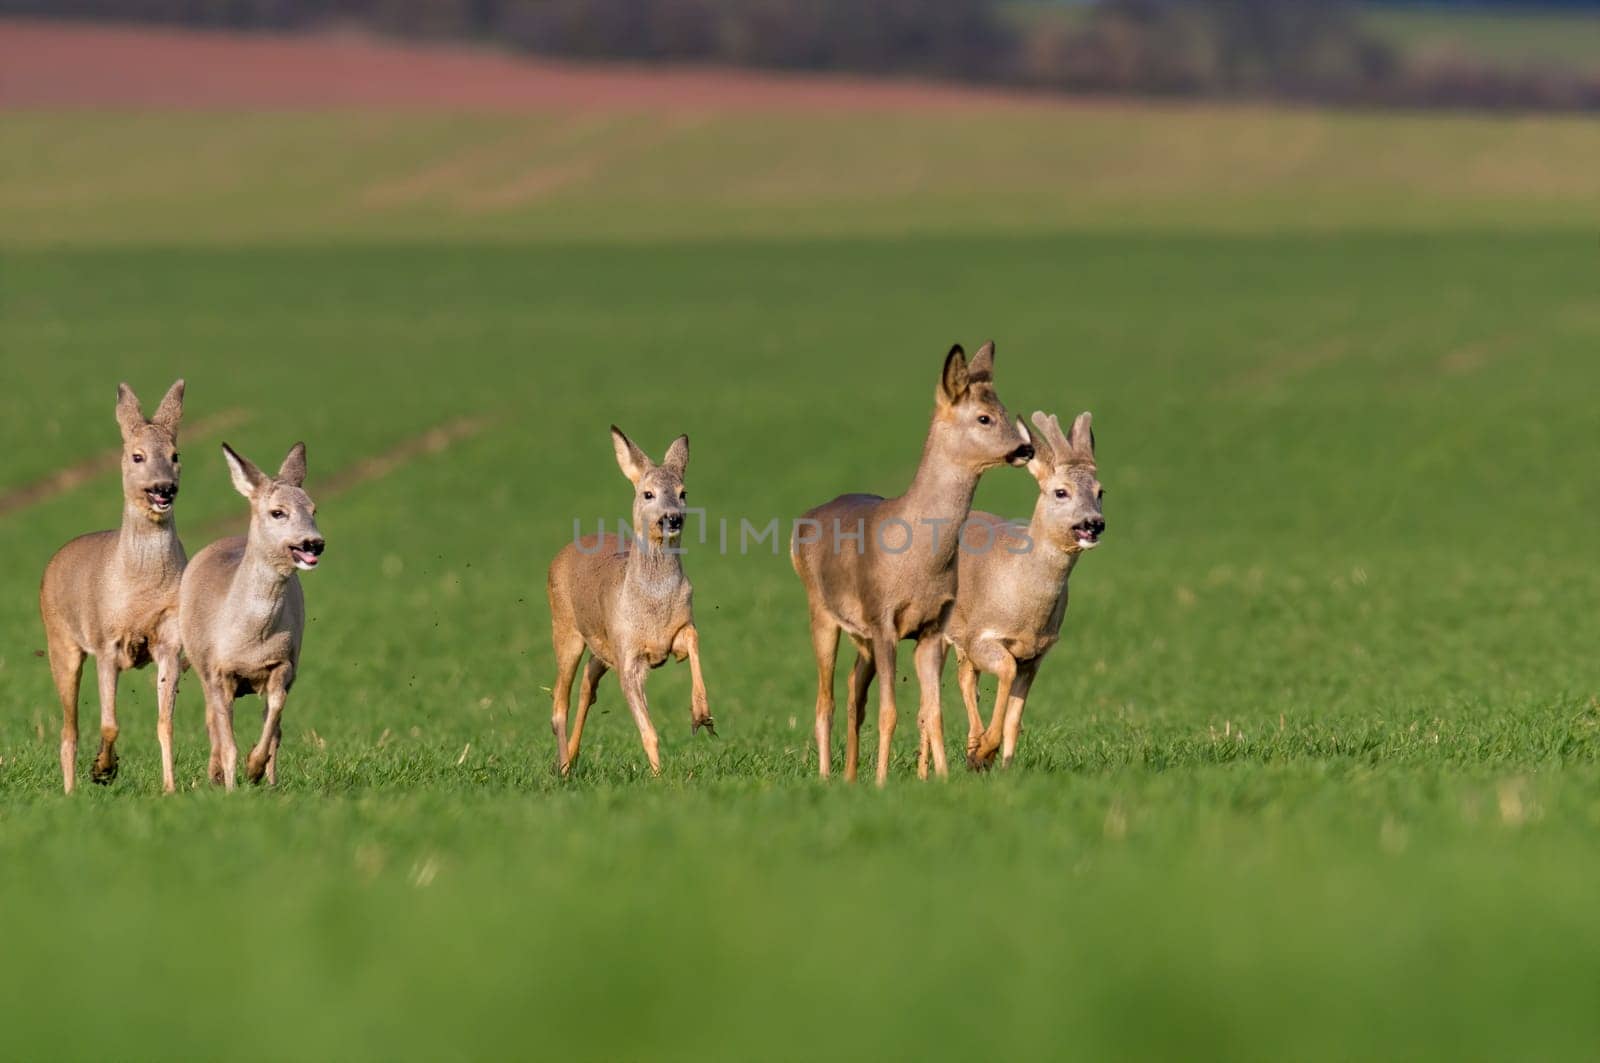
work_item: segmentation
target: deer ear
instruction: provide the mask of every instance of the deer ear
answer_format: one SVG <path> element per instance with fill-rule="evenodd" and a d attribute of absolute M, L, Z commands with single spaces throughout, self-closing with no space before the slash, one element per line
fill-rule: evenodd
<path fill-rule="evenodd" d="M 679 435 L 669 447 L 663 459 L 662 466 L 671 469 L 680 477 L 684 474 L 689 458 L 689 440 L 687 435 Z"/>
<path fill-rule="evenodd" d="M 969 384 L 993 379 L 995 347 L 994 341 L 990 340 L 983 345 L 973 357 L 968 367 L 968 376 Z"/>
<path fill-rule="evenodd" d="M 176 440 L 178 428 L 182 416 L 185 381 L 179 378 L 169 389 L 151 419 L 151 423 L 166 430 Z"/>
<path fill-rule="evenodd" d="M 1029 430 L 1020 415 L 1015 422 L 1016 428 L 1024 443 L 1033 446 L 1033 457 L 1028 460 L 1026 467 L 1030 474 L 1040 481 L 1049 476 L 1053 468 L 1052 453 L 1042 437 L 1035 437 Z"/>
<path fill-rule="evenodd" d="M 229 469 L 233 484 L 238 492 L 246 498 L 253 498 L 256 491 L 267 479 L 264 475 L 252 462 L 240 455 L 224 442 L 222 447 Z"/>
<path fill-rule="evenodd" d="M 1094 456 L 1095 443 L 1092 428 L 1092 414 L 1086 411 L 1079 414 L 1072 425 L 1069 437 L 1069 443 L 1072 449 L 1091 458 Z"/>
<path fill-rule="evenodd" d="M 127 383 L 118 383 L 118 399 L 116 407 L 116 417 L 124 440 L 131 438 L 133 434 L 147 423 L 138 398 Z"/>
<path fill-rule="evenodd" d="M 297 442 L 289 451 L 280 467 L 276 479 L 293 487 L 302 487 L 306 476 L 306 450 L 304 442 Z"/>
<path fill-rule="evenodd" d="M 943 368 L 937 397 L 942 405 L 953 405 L 958 402 L 966 392 L 969 384 L 969 374 L 963 348 L 958 344 L 953 346 L 948 354 Z"/>
<path fill-rule="evenodd" d="M 617 426 L 613 425 L 611 429 L 612 439 L 618 464 L 625 477 L 632 483 L 636 485 L 650 469 L 651 463 L 647 455 L 624 434 Z"/>

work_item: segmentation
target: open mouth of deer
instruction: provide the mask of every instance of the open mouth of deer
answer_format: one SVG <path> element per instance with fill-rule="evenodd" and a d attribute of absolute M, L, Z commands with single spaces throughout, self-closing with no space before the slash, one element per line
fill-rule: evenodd
<path fill-rule="evenodd" d="M 1090 549 L 1097 545 L 1106 525 L 1103 519 L 1095 518 L 1082 521 L 1072 526 L 1072 530 L 1077 546 L 1081 549 Z"/>
<path fill-rule="evenodd" d="M 1029 444 L 1023 444 L 1008 455 L 1006 460 L 1010 465 L 1018 467 L 1024 466 L 1035 457 L 1035 452 L 1033 446 Z"/>
<path fill-rule="evenodd" d="M 291 557 L 296 567 L 302 570 L 311 570 L 317 567 L 320 561 L 320 556 L 324 548 L 324 542 L 320 540 L 307 540 L 299 544 L 288 547 Z"/>
<path fill-rule="evenodd" d="M 160 513 L 167 513 L 172 509 L 177 491 L 175 487 L 164 486 L 145 489 L 145 494 L 148 504 L 153 512 Z"/>

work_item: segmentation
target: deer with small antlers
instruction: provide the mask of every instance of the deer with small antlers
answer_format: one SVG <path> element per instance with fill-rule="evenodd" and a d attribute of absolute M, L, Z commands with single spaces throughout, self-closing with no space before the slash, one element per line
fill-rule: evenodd
<path fill-rule="evenodd" d="M 856 779 L 860 733 L 870 684 L 880 676 L 876 782 L 886 783 L 896 720 L 895 684 L 897 644 L 911 638 L 921 697 L 918 720 L 924 754 L 931 752 L 936 775 L 947 774 L 941 715 L 940 684 L 945 652 L 942 628 L 957 591 L 959 534 L 983 471 L 1004 464 L 1023 465 L 1034 455 L 1031 445 L 1012 423 L 993 386 L 994 344 L 990 341 L 968 362 L 959 344 L 948 352 L 935 393 L 935 407 L 918 468 L 907 493 L 892 499 L 866 494 L 846 494 L 807 512 L 795 526 L 790 559 L 807 592 L 818 683 L 815 731 L 820 776 L 827 778 L 830 768 L 835 665 L 841 631 L 849 635 L 858 653 L 849 678 L 844 771 L 847 781 Z M 920 758 L 919 775 L 927 776 L 927 756 Z"/>
<path fill-rule="evenodd" d="M 698 634 L 692 611 L 692 588 L 682 569 L 680 544 L 685 514 L 684 474 L 689 457 L 688 436 L 675 438 L 658 466 L 615 425 L 610 430 L 618 466 L 634 488 L 631 538 L 604 533 L 580 538 L 559 551 L 548 570 L 547 585 L 557 670 L 552 718 L 560 771 L 565 776 L 578 755 L 586 717 L 595 700 L 597 684 L 608 670 L 616 670 L 653 774 L 660 774 L 659 739 L 649 714 L 645 688 L 646 675 L 671 657 L 688 661 L 691 669 L 691 735 L 702 727 L 715 734 L 702 675 Z M 570 738 L 567 729 L 571 687 L 586 650 L 588 654 Z"/>
<path fill-rule="evenodd" d="M 1026 465 L 1041 489 L 1029 524 L 1009 523 L 990 513 L 973 512 L 964 531 L 957 596 L 943 635 L 957 655 L 959 684 L 969 717 L 968 762 L 975 770 L 990 767 L 998 750 L 1004 767 L 1013 759 L 1028 694 L 1044 656 L 1056 644 L 1068 603 L 1068 581 L 1080 557 L 1098 544 L 1106 526 L 1102 511 L 1103 489 L 1097 477 L 1090 413 L 1079 414 L 1067 435 L 1054 415 L 1035 412 L 1034 456 Z M 979 673 L 996 675 L 998 686 L 992 717 L 986 729 L 978 707 Z M 1027 439 L 1028 431 L 1019 418 L 1016 430 Z"/>
<path fill-rule="evenodd" d="M 80 680 L 86 656 L 95 657 L 101 710 L 101 745 L 90 775 L 94 783 L 109 784 L 118 772 L 116 696 L 121 671 L 157 664 L 158 733 L 164 791 L 174 791 L 172 722 L 181 662 L 177 615 L 179 582 L 187 560 L 173 520 L 180 473 L 177 437 L 183 409 L 184 380 L 173 383 L 152 417 L 147 419 L 133 390 L 125 383 L 119 385 L 116 415 L 123 441 L 121 460 L 123 513 L 120 529 L 82 535 L 63 546 L 48 563 L 41 583 L 40 604 L 51 669 L 63 711 L 60 758 L 64 789 L 69 795 L 75 789 Z"/>
<path fill-rule="evenodd" d="M 199 552 L 184 573 L 179 594 L 180 627 L 184 652 L 203 688 L 210 747 L 209 777 L 233 791 L 237 776 L 237 749 L 233 727 L 233 708 L 236 697 L 256 693 L 264 700 L 262 734 L 247 760 L 247 779 L 276 785 L 282 714 L 299 666 L 306 607 L 298 573 L 317 569 L 326 543 L 315 522 L 316 506 L 303 487 L 307 469 L 304 443 L 296 443 L 272 478 L 224 443 L 222 447 L 235 489 L 251 503 L 248 535 L 217 540 Z"/>

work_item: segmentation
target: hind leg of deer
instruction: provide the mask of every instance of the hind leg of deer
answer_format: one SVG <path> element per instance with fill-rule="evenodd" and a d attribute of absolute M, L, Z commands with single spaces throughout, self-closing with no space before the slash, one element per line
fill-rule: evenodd
<path fill-rule="evenodd" d="M 946 777 L 948 773 L 943 731 L 941 687 L 946 648 L 941 630 L 936 629 L 922 635 L 917 642 L 914 653 L 914 660 L 919 682 L 920 703 L 919 710 L 919 758 L 918 773 L 920 778 L 927 778 L 930 756 L 934 774 L 941 778 Z"/>
<path fill-rule="evenodd" d="M 817 672 L 817 694 L 815 706 L 815 738 L 819 762 L 819 777 L 828 779 L 831 769 L 831 733 L 835 702 L 835 689 L 834 674 L 841 628 L 834 620 L 819 609 L 813 609 L 811 615 L 811 633 Z"/>
<path fill-rule="evenodd" d="M 62 709 L 63 723 L 61 734 L 60 757 L 64 792 L 70 794 L 75 790 L 78 735 L 78 703 L 81 675 L 86 654 L 69 636 L 48 633 L 48 641 L 50 666 Z"/>
<path fill-rule="evenodd" d="M 1012 687 L 1005 714 L 1001 755 L 1001 768 L 1008 767 L 1013 758 L 1020 731 L 1022 717 L 1031 684 L 1037 672 L 1039 661 L 1036 659 L 1019 665 L 1016 680 Z"/>
<path fill-rule="evenodd" d="M 157 734 L 161 757 L 163 792 L 175 793 L 175 781 L 173 751 L 173 717 L 181 669 L 178 647 L 174 645 L 157 647 L 154 652 L 157 668 L 156 680 L 158 704 Z"/>
<path fill-rule="evenodd" d="M 648 666 L 641 658 L 626 662 L 622 667 L 620 676 L 623 692 L 640 733 L 641 740 L 653 775 L 660 775 L 659 739 L 649 715 L 645 689 L 645 678 L 648 672 Z"/>
<path fill-rule="evenodd" d="M 246 772 L 247 778 L 251 783 L 259 783 L 267 773 L 269 766 L 276 767 L 273 763 L 281 719 L 293 673 L 292 668 L 286 665 L 274 670 L 269 676 L 263 698 L 263 727 L 260 739 L 247 758 Z"/>
<path fill-rule="evenodd" d="M 886 785 L 892 749 L 892 738 L 896 723 L 895 689 L 897 640 L 891 631 L 873 639 L 874 664 L 879 676 L 879 701 L 878 740 L 876 782 L 880 787 Z"/>
<path fill-rule="evenodd" d="M 562 774 L 567 773 L 569 765 L 567 724 L 572 684 L 585 650 L 583 639 L 575 630 L 565 629 L 558 623 L 553 635 L 553 644 L 556 656 L 557 672 L 553 693 L 551 724 L 557 747 L 557 765 Z"/>
<path fill-rule="evenodd" d="M 109 649 L 96 656 L 97 674 L 101 715 L 101 747 L 92 767 L 91 778 L 93 782 L 104 785 L 114 781 L 118 772 L 118 760 L 115 750 L 115 745 L 119 732 L 116 716 L 116 691 L 120 670 L 117 665 L 115 649 Z"/>
<path fill-rule="evenodd" d="M 870 687 L 876 674 L 870 642 L 852 638 L 858 655 L 849 675 L 847 695 L 846 739 L 844 772 L 846 781 L 854 782 L 857 777 L 859 758 L 859 739 L 861 726 L 865 718 L 866 704 Z"/>
<path fill-rule="evenodd" d="M 580 685 L 576 712 L 568 741 L 566 757 L 568 766 L 577 759 L 581 738 L 588 712 L 596 700 L 598 684 L 608 669 L 605 664 L 591 654 L 586 663 Z"/>

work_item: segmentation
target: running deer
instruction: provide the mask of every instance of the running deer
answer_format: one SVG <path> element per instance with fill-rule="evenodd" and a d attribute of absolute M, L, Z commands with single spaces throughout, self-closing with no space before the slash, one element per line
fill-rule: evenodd
<path fill-rule="evenodd" d="M 236 785 L 237 753 L 233 727 L 233 703 L 238 696 L 256 693 L 264 698 L 263 730 L 246 763 L 248 780 L 275 785 L 283 708 L 298 669 L 305 618 L 304 595 L 297 572 L 316 569 L 326 544 L 315 523 L 316 506 L 303 488 L 307 469 L 304 443 L 294 444 L 275 477 L 269 477 L 225 443 L 222 447 L 235 489 L 251 503 L 248 535 L 218 540 L 199 552 L 185 571 L 178 596 L 183 649 L 203 688 L 210 748 L 209 777 L 232 791 Z"/>
<path fill-rule="evenodd" d="M 980 511 L 971 514 L 959 563 L 959 590 L 944 635 L 958 658 L 958 681 L 969 716 L 968 763 L 975 769 L 988 768 L 999 750 L 1005 767 L 1013 758 L 1027 696 L 1042 659 L 1056 642 L 1068 603 L 1068 580 L 1080 556 L 1097 545 L 1106 526 L 1101 507 L 1103 490 L 1097 478 L 1090 413 L 1080 413 L 1066 436 L 1055 416 L 1037 412 L 1032 417 L 1039 434 L 1033 438 L 1035 452 L 1026 467 L 1039 483 L 1040 493 L 1030 522 L 1023 526 Z M 979 672 L 996 675 L 999 684 L 991 720 L 985 730 L 978 704 Z M 1027 429 L 1018 419 L 1017 430 L 1026 437 Z"/>
<path fill-rule="evenodd" d="M 634 488 L 631 538 L 604 533 L 579 539 L 560 550 L 549 568 L 547 586 L 552 624 L 552 641 L 557 664 L 552 720 L 560 770 L 565 775 L 578 755 L 583 728 L 600 679 L 613 668 L 639 731 L 652 774 L 660 774 L 659 739 L 649 716 L 645 687 L 646 672 L 663 664 L 670 655 L 680 662 L 687 659 L 691 670 L 691 735 L 703 727 L 715 735 L 702 675 L 697 629 L 692 616 L 692 588 L 682 569 L 680 543 L 685 513 L 684 473 L 689 457 L 688 436 L 675 438 L 658 466 L 614 424 L 611 432 L 617 463 Z M 589 656 L 583 672 L 575 721 L 569 738 L 567 724 L 571 685 L 587 649 Z"/>
<path fill-rule="evenodd" d="M 795 527 L 790 558 L 806 589 L 818 678 L 815 732 L 821 777 L 829 776 L 835 664 L 841 630 L 851 638 L 858 655 L 849 679 L 844 773 L 848 781 L 857 777 L 860 730 L 870 683 L 879 675 L 877 783 L 886 783 L 896 718 L 895 685 L 897 643 L 915 639 L 914 657 L 920 689 L 919 729 L 937 775 L 947 774 L 941 717 L 940 684 L 945 651 L 942 635 L 945 618 L 958 589 L 957 544 L 982 472 L 1005 463 L 1021 466 L 1033 456 L 1032 448 L 1012 423 L 993 386 L 994 343 L 986 343 L 968 363 L 959 344 L 948 352 L 936 391 L 936 403 L 917 472 L 907 493 L 892 500 L 869 494 L 846 494 L 807 512 Z M 923 758 L 918 773 L 925 778 L 928 764 Z"/>
<path fill-rule="evenodd" d="M 157 664 L 158 735 L 165 792 L 174 791 L 172 720 L 180 669 L 180 647 L 177 617 L 178 585 L 187 560 L 172 515 L 181 472 L 176 440 L 183 407 L 184 380 L 172 384 L 152 418 L 147 419 L 135 394 L 126 383 L 119 384 L 116 414 L 123 441 L 121 462 L 123 513 L 119 530 L 90 533 L 69 541 L 48 562 L 40 588 L 40 608 L 47 640 L 49 662 L 63 712 L 60 757 L 64 791 L 75 791 L 80 679 L 86 655 L 95 657 L 101 713 L 101 746 L 90 776 L 95 783 L 109 784 L 118 771 L 116 699 L 120 671 Z"/>

